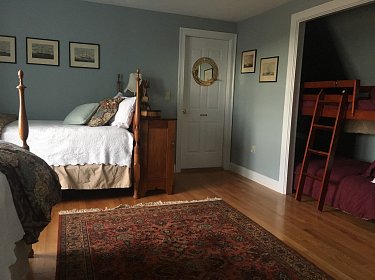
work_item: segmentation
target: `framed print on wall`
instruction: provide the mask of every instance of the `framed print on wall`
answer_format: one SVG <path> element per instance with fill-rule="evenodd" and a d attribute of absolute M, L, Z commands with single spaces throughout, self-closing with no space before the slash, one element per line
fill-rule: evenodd
<path fill-rule="evenodd" d="M 70 58 L 70 67 L 86 68 L 90 68 L 99 69 L 100 67 L 100 45 L 98 44 L 81 43 L 75 42 L 69 42 Z"/>
<path fill-rule="evenodd" d="M 59 40 L 42 39 L 36 38 L 31 38 L 27 37 L 26 42 L 27 64 L 37 64 L 46 65 L 59 66 Z"/>
<path fill-rule="evenodd" d="M 277 56 L 275 57 L 262 58 L 260 62 L 260 71 L 259 82 L 275 82 L 277 81 L 278 63 L 279 57 Z"/>
<path fill-rule="evenodd" d="M 0 62 L 7 63 L 16 63 L 16 37 L 10 36 L 6 36 L 0 35 Z"/>
<path fill-rule="evenodd" d="M 255 50 L 251 50 L 245 51 L 242 52 L 241 69 L 241 73 L 253 73 L 255 72 L 256 58 L 256 48 Z"/>

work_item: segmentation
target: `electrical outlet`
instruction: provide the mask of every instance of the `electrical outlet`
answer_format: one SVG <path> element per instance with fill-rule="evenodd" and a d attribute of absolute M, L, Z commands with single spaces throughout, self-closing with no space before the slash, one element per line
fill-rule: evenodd
<path fill-rule="evenodd" d="M 252 145 L 250 151 L 251 153 L 255 153 L 255 145 Z"/>

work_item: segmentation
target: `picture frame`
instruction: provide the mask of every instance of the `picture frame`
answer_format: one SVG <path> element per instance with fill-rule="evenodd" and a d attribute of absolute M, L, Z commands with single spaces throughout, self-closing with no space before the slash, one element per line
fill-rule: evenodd
<path fill-rule="evenodd" d="M 10 36 L 0 35 L 0 62 L 3 63 L 16 63 L 16 37 L 12 36 Z"/>
<path fill-rule="evenodd" d="M 213 75 L 213 68 L 209 68 L 209 69 L 204 70 L 204 81 L 208 81 L 212 79 Z"/>
<path fill-rule="evenodd" d="M 55 66 L 59 66 L 60 62 L 59 51 L 59 40 L 45 39 L 26 37 L 26 55 L 27 61 L 26 59 L 27 64 L 35 64 Z"/>
<path fill-rule="evenodd" d="M 241 74 L 248 73 L 255 73 L 256 65 L 256 56 L 257 50 L 256 49 L 252 50 L 242 51 L 241 64 Z"/>
<path fill-rule="evenodd" d="M 87 43 L 73 42 L 69 42 L 70 63 L 70 67 L 82 68 L 86 68 L 99 69 L 100 67 L 100 45 L 98 44 Z"/>
<path fill-rule="evenodd" d="M 279 56 L 277 56 L 273 57 L 261 58 L 260 63 L 259 83 L 260 82 L 277 82 Z"/>

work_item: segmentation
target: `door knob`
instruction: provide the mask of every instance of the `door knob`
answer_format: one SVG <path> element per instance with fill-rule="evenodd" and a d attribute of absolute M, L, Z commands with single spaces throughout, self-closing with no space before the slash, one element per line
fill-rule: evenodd
<path fill-rule="evenodd" d="M 200 116 L 209 116 L 206 114 L 200 114 Z"/>
<path fill-rule="evenodd" d="M 186 114 L 187 112 L 188 111 L 184 108 L 182 111 L 183 114 Z"/>

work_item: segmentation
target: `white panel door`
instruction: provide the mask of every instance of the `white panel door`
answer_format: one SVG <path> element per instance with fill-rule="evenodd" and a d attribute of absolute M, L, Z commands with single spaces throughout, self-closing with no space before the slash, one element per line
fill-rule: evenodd
<path fill-rule="evenodd" d="M 228 66 L 228 41 L 222 40 L 193 37 L 187 37 L 185 49 L 185 58 L 183 104 L 182 125 L 181 164 L 181 168 L 192 168 L 221 167 L 223 163 L 223 153 L 224 121 L 225 98 Z M 202 57 L 208 57 L 214 60 L 218 67 L 218 80 L 209 86 L 201 86 L 196 83 L 192 75 L 192 68 L 195 62 Z"/>

